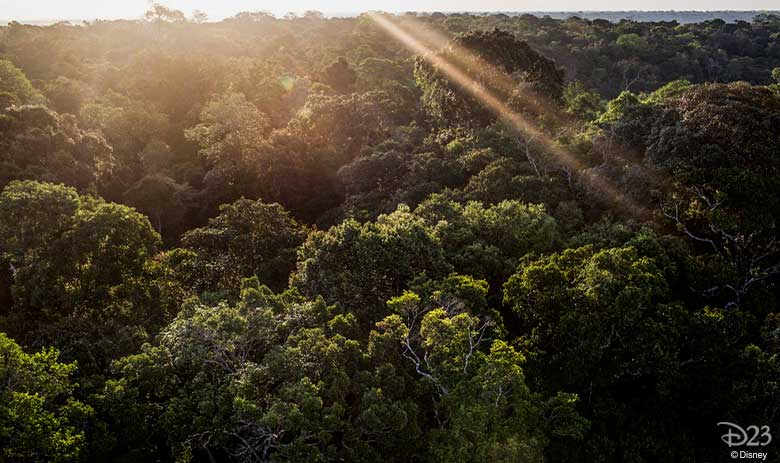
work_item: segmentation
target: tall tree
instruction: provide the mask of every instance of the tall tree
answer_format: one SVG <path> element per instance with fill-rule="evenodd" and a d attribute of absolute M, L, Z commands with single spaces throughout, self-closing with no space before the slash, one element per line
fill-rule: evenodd
<path fill-rule="evenodd" d="M 35 89 L 24 73 L 10 61 L 5 59 L 0 59 L 0 95 L 7 95 L 11 100 L 21 104 L 36 104 L 43 103 L 43 97 L 39 91 Z"/>
<path fill-rule="evenodd" d="M 0 196 L 0 256 L 13 270 L 13 306 L 0 319 L 0 327 L 26 346 L 57 346 L 67 361 L 78 360 L 83 370 L 92 374 L 104 372 L 112 359 L 133 351 L 145 340 L 148 330 L 153 331 L 167 321 L 183 293 L 176 289 L 176 279 L 164 271 L 165 262 L 156 260 L 160 238 L 145 217 L 129 207 L 105 202 L 94 197 L 78 195 L 73 188 L 27 181 L 10 183 Z"/>
<path fill-rule="evenodd" d="M 563 91 L 563 73 L 553 62 L 536 52 L 526 43 L 518 40 L 509 32 L 497 29 L 490 31 L 475 31 L 457 35 L 446 47 L 437 54 L 433 65 L 421 58 L 417 58 L 415 74 L 418 84 L 423 90 L 423 106 L 429 116 L 443 124 L 451 124 L 485 126 L 496 120 L 498 116 L 489 103 L 475 98 L 464 86 L 478 87 L 504 103 L 521 108 L 549 105 L 553 107 L 561 102 Z M 452 76 L 445 72 L 447 68 L 434 64 L 444 62 L 471 82 L 454 82 Z"/>
<path fill-rule="evenodd" d="M 32 179 L 66 184 L 80 189 L 93 188 L 106 181 L 113 170 L 114 160 L 112 149 L 100 135 L 80 129 L 72 115 L 60 115 L 42 106 L 23 106 L 6 109 L 0 118 L 0 188 L 15 179 Z"/>
<path fill-rule="evenodd" d="M 220 214 L 210 220 L 207 226 L 188 231 L 182 238 L 183 245 L 197 253 L 196 265 L 201 274 L 200 290 L 235 292 L 242 279 L 256 276 L 265 284 L 276 290 L 284 289 L 295 266 L 297 248 L 305 238 L 305 231 L 280 204 L 267 204 L 260 201 L 241 199 L 233 203 L 220 206 Z"/>

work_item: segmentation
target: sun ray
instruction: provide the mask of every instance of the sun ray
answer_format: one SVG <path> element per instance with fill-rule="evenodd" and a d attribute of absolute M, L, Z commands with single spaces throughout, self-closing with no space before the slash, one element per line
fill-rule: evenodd
<path fill-rule="evenodd" d="M 434 29 L 418 19 L 411 16 L 401 17 L 383 17 L 386 21 L 391 21 L 401 31 L 414 38 L 423 47 L 429 50 L 437 50 L 446 49 L 451 63 L 462 71 L 470 67 L 485 70 L 479 75 L 480 80 L 488 79 L 487 84 L 504 95 L 508 96 L 514 93 L 523 97 L 525 103 L 530 106 L 532 110 L 549 118 L 559 123 L 570 118 L 559 110 L 544 96 L 518 86 L 516 81 L 503 69 L 487 61 L 473 51 L 456 44 L 444 33 Z"/>
<path fill-rule="evenodd" d="M 435 49 L 418 39 L 407 21 L 406 27 L 402 27 L 384 14 L 372 12 L 367 14 L 376 24 L 413 52 L 436 67 L 486 108 L 495 114 L 498 119 L 521 136 L 533 138 L 566 167 L 575 171 L 584 170 L 587 166 L 553 140 L 532 121 L 510 108 L 492 92 L 456 65 L 440 56 Z M 647 216 L 646 209 L 618 189 L 606 178 L 596 175 L 590 175 L 591 186 L 610 197 L 620 207 L 635 216 Z M 426 38 L 440 41 L 432 31 L 425 31 Z M 454 49 L 460 53 L 472 53 L 466 50 Z M 507 80 L 511 80 L 510 76 L 505 76 Z"/>

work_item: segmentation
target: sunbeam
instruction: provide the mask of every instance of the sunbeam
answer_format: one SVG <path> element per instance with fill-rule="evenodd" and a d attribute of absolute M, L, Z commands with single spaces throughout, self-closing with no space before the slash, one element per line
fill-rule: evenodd
<path fill-rule="evenodd" d="M 558 123 L 565 121 L 570 118 L 555 107 L 545 96 L 518 86 L 515 80 L 503 69 L 487 61 L 473 51 L 455 43 L 445 34 L 432 28 L 414 16 L 395 16 L 390 18 L 382 17 L 387 21 L 391 21 L 399 30 L 412 37 L 423 47 L 429 50 L 439 50 L 446 49 L 450 64 L 460 69 L 462 73 L 468 74 L 468 68 L 484 70 L 478 77 L 471 76 L 472 80 L 486 81 L 485 83 L 507 97 L 513 94 L 518 94 L 523 97 L 525 103 L 529 105 L 532 110 Z"/>
<path fill-rule="evenodd" d="M 497 116 L 500 121 L 523 137 L 532 138 L 542 145 L 566 167 L 574 171 L 584 170 L 586 166 L 552 139 L 532 121 L 510 108 L 493 93 L 473 77 L 462 70 L 455 64 L 443 58 L 417 37 L 415 32 L 409 30 L 412 23 L 408 22 L 404 28 L 381 13 L 372 12 L 367 14 L 375 23 L 414 53 L 420 56 L 441 71 L 450 79 Z M 647 216 L 646 209 L 615 187 L 609 180 L 599 176 L 591 176 L 591 185 L 609 197 L 624 210 L 635 216 Z M 457 55 L 477 57 L 472 53 L 459 47 L 451 50 Z M 437 35 L 428 30 L 423 32 L 424 36 L 440 41 Z M 504 86 L 512 79 L 504 74 Z M 552 112 L 546 104 L 547 112 Z"/>

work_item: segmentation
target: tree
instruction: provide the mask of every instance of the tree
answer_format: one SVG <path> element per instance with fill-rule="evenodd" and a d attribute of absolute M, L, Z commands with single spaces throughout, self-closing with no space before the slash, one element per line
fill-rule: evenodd
<path fill-rule="evenodd" d="M 158 175 L 173 174 L 176 161 L 171 147 L 166 143 L 160 140 L 152 140 L 147 144 L 139 154 L 139 157 L 144 171 L 149 175 Z"/>
<path fill-rule="evenodd" d="M 780 165 L 775 154 L 780 142 L 776 127 L 780 127 L 780 98 L 766 87 L 752 87 L 745 84 L 713 85 L 692 86 L 668 101 L 647 142 L 646 161 L 667 178 L 666 193 L 661 200 L 661 211 L 678 229 L 706 252 L 713 252 L 722 262 L 725 279 L 700 289 L 703 294 L 720 297 L 724 304 L 742 304 L 753 290 L 767 283 L 780 274 L 780 249 L 777 244 L 778 226 L 776 218 Z"/>
<path fill-rule="evenodd" d="M 524 331 L 542 355 L 536 373 L 554 389 L 581 391 L 594 417 L 615 406 L 610 392 L 642 380 L 643 375 L 660 374 L 670 368 L 666 363 L 675 361 L 677 345 L 680 341 L 675 331 L 665 331 L 667 326 L 675 326 L 681 308 L 658 304 L 666 294 L 667 288 L 663 272 L 653 260 L 639 258 L 637 251 L 631 248 L 611 249 L 595 253 L 589 248 L 568 250 L 524 265 L 505 285 L 506 300 L 525 325 Z M 645 435 L 642 429 L 627 429 L 623 423 L 618 439 L 637 433 Z M 631 416 L 652 416 L 651 410 L 632 410 Z M 606 420 L 622 420 L 626 415 L 617 413 Z M 600 420 L 594 420 L 593 429 L 604 429 Z M 665 348 L 652 350 L 654 343 Z M 646 406 L 653 406 L 644 398 Z M 653 399 L 661 404 L 664 399 Z M 624 441 L 623 445 L 634 445 Z"/>
<path fill-rule="evenodd" d="M 101 193 L 109 199 L 119 201 L 126 190 L 143 176 L 142 152 L 152 142 L 163 139 L 170 128 L 169 118 L 152 107 L 135 103 L 125 96 L 114 93 L 109 93 L 102 98 L 83 104 L 80 114 L 81 123 L 87 128 L 102 134 L 112 148 L 115 162 L 109 179 L 101 189 Z"/>
<path fill-rule="evenodd" d="M 192 20 L 194 23 L 201 24 L 208 22 L 208 14 L 200 10 L 194 10 L 192 13 Z"/>
<path fill-rule="evenodd" d="M 80 196 L 72 188 L 27 181 L 10 183 L 0 196 L 0 250 L 4 263 L 13 269 L 13 306 L 0 320 L 0 326 L 26 346 L 55 345 L 67 360 L 78 360 L 83 371 L 93 374 L 104 371 L 112 359 L 133 351 L 145 340 L 146 330 L 154 331 L 167 321 L 184 292 L 179 289 L 175 278 L 165 271 L 163 262 L 155 261 L 160 240 L 147 218 L 128 207 L 105 202 L 94 197 Z"/>
<path fill-rule="evenodd" d="M 388 304 L 393 314 L 377 324 L 377 330 L 371 332 L 371 343 L 381 344 L 390 340 L 400 341 L 403 359 L 412 365 L 422 388 L 431 394 L 436 421 L 428 434 L 429 446 L 424 458 L 431 461 L 532 461 L 539 458 L 550 433 L 581 435 L 588 424 L 572 411 L 578 397 L 564 393 L 549 402 L 559 404 L 559 419 L 544 422 L 547 405 L 526 386 L 522 366 L 525 361 L 523 355 L 503 341 L 495 339 L 495 321 L 486 316 L 478 317 L 458 293 L 467 288 L 474 289 L 473 281 L 466 278 L 448 289 L 434 291 L 430 300 L 424 300 L 414 292 L 405 292 L 402 296 L 391 299 Z M 486 295 L 487 287 L 484 281 L 477 299 Z"/>
<path fill-rule="evenodd" d="M 100 135 L 80 129 L 72 115 L 60 115 L 42 106 L 24 106 L 6 109 L 0 121 L 0 188 L 16 179 L 33 179 L 67 184 L 82 189 L 96 186 L 106 180 L 113 168 L 114 159 L 112 149 Z"/>
<path fill-rule="evenodd" d="M 518 40 L 509 32 L 496 29 L 490 31 L 474 31 L 458 35 L 438 54 L 436 58 L 452 65 L 474 82 L 468 85 L 482 88 L 499 100 L 521 110 L 532 108 L 549 105 L 555 106 L 560 103 L 563 91 L 563 74 L 552 61 L 533 51 L 527 43 Z M 422 99 L 423 106 L 429 116 L 443 125 L 452 124 L 471 126 L 486 126 L 498 119 L 495 109 L 471 95 L 437 66 L 418 58 L 415 67 L 415 77 L 423 92 Z"/>
<path fill-rule="evenodd" d="M 655 90 L 644 98 L 644 103 L 657 104 L 663 104 L 670 100 L 683 94 L 692 84 L 687 80 L 681 79 L 679 80 L 672 81 Z"/>
<path fill-rule="evenodd" d="M 635 33 L 629 33 L 618 36 L 615 42 L 619 47 L 626 49 L 627 53 L 643 53 L 647 51 L 648 43 L 645 38 Z"/>
<path fill-rule="evenodd" d="M 233 203 L 220 206 L 220 214 L 210 220 L 207 226 L 188 231 L 182 238 L 183 245 L 197 253 L 196 266 L 201 274 L 199 287 L 203 290 L 235 292 L 242 279 L 257 276 L 260 281 L 276 290 L 284 289 L 295 266 L 296 250 L 306 236 L 304 230 L 280 204 L 267 204 L 260 201 L 241 199 Z"/>
<path fill-rule="evenodd" d="M 75 363 L 58 363 L 58 352 L 54 349 L 46 349 L 34 354 L 27 354 L 11 339 L 0 331 L 0 440 L 0 458 L 5 461 L 24 462 L 50 461 L 55 462 L 77 461 L 86 454 L 87 444 L 85 431 L 93 414 L 92 408 L 74 398 L 74 390 L 77 385 L 71 380 L 76 368 Z"/>
<path fill-rule="evenodd" d="M 396 121 L 406 120 L 403 107 L 398 107 L 392 96 L 385 92 L 375 91 L 359 94 L 330 96 L 322 95 L 311 95 L 298 115 L 289 125 L 289 130 L 308 144 L 323 150 L 332 150 L 331 159 L 321 159 L 322 163 L 332 163 L 340 167 L 358 156 L 363 148 L 377 143 L 386 137 Z"/>
<path fill-rule="evenodd" d="M 338 206 L 342 199 L 338 179 L 338 170 L 359 156 L 363 150 L 385 139 L 394 125 L 408 118 L 407 108 L 398 106 L 396 100 L 389 93 L 376 91 L 363 94 L 339 95 L 312 94 L 301 109 L 285 129 L 275 131 L 270 138 L 268 161 L 263 163 L 259 181 L 262 197 L 279 202 L 299 216 L 314 223 L 327 211 Z"/>
<path fill-rule="evenodd" d="M 74 189 L 56 185 L 26 181 L 28 182 L 13 182 L 2 191 L 0 213 L 4 219 L 0 231 L 0 241 L 2 245 L 2 260 L 15 266 L 29 265 L 31 260 L 36 258 L 35 251 L 50 246 L 72 226 L 73 218 L 81 205 L 81 199 Z"/>
<path fill-rule="evenodd" d="M 413 80 L 412 70 L 408 65 L 387 59 L 369 57 L 359 63 L 357 70 L 357 87 L 363 90 L 387 90 L 394 83 L 399 83 L 412 88 Z"/>
<path fill-rule="evenodd" d="M 563 95 L 563 99 L 566 106 L 566 110 L 584 121 L 594 121 L 603 110 L 603 104 L 600 95 L 595 91 L 585 88 L 581 82 L 577 81 L 573 81 L 566 86 Z"/>
<path fill-rule="evenodd" d="M 592 432 L 598 433 L 598 438 L 587 438 L 587 446 L 567 450 L 565 445 L 557 449 L 560 458 L 588 460 L 592 455 L 634 455 L 641 460 L 707 458 L 709 447 L 696 444 L 698 440 L 707 441 L 710 437 L 692 432 L 700 425 L 699 416 L 737 416 L 767 406 L 773 385 L 753 386 L 762 373 L 747 374 L 740 368 L 742 379 L 734 378 L 728 372 L 743 362 L 762 362 L 765 354 L 758 347 L 749 361 L 742 352 L 751 343 L 744 338 L 751 315 L 737 310 L 727 311 L 695 306 L 701 299 L 684 295 L 696 273 L 679 238 L 657 237 L 642 231 L 620 247 L 598 250 L 588 246 L 526 261 L 504 286 L 505 301 L 517 315 L 523 327 L 518 344 L 533 346 L 527 371 L 547 385 L 541 389 L 579 392 L 583 398 L 581 409 L 585 417 L 592 419 Z M 733 390 L 733 380 L 754 391 L 746 402 L 732 405 L 726 398 Z M 690 408 L 697 412 L 677 414 L 679 407 Z M 727 375 L 723 380 L 715 379 L 718 375 Z"/>
<path fill-rule="evenodd" d="M 550 250 L 557 239 L 557 227 L 554 219 L 547 214 L 544 207 L 539 205 L 528 205 L 515 201 L 506 201 L 487 207 L 477 202 L 472 202 L 462 205 L 438 195 L 432 195 L 415 210 L 415 214 L 421 216 L 435 231 L 435 235 L 441 240 L 447 259 L 458 272 L 486 279 L 493 284 L 499 285 L 514 271 L 522 257 L 529 253 L 540 253 Z"/>
<path fill-rule="evenodd" d="M 357 78 L 357 74 L 352 68 L 344 57 L 339 57 L 338 59 L 324 68 L 320 73 L 320 81 L 328 85 L 336 91 L 340 93 L 347 93 L 353 88 Z"/>
<path fill-rule="evenodd" d="M 266 146 L 265 140 L 269 129 L 268 119 L 241 93 L 229 92 L 208 103 L 201 113 L 199 124 L 185 131 L 186 138 L 198 144 L 200 148 L 199 154 L 205 162 L 209 171 L 203 179 L 212 208 L 216 209 L 217 205 L 235 200 L 244 195 L 258 197 L 257 177 L 264 167 L 262 154 Z"/>
<path fill-rule="evenodd" d="M 45 84 L 43 90 L 53 109 L 60 113 L 67 113 L 77 115 L 80 113 L 81 107 L 86 98 L 87 90 L 86 85 L 82 82 L 61 76 L 56 79 Z"/>
<path fill-rule="evenodd" d="M 384 302 L 407 287 L 412 281 L 423 276 L 433 278 L 449 273 L 450 266 L 446 261 L 439 241 L 422 219 L 412 214 L 408 207 L 401 205 L 394 213 L 381 216 L 374 222 L 360 224 L 353 220 L 347 220 L 325 232 L 317 231 L 311 233 L 299 252 L 298 267 L 291 279 L 292 284 L 308 297 L 323 296 L 328 303 L 338 303 L 344 308 L 354 312 L 362 329 L 367 330 L 376 322 L 382 319 L 385 313 Z"/>
<path fill-rule="evenodd" d="M 258 142 L 267 134 L 268 126 L 267 118 L 252 103 L 248 102 L 243 94 L 232 92 L 223 95 L 209 102 L 200 114 L 200 123 L 186 132 L 187 138 L 199 144 L 201 148 L 200 153 L 202 157 L 213 164 L 250 162 L 257 154 Z"/>
<path fill-rule="evenodd" d="M 39 104 L 43 102 L 43 97 L 33 86 L 22 71 L 10 61 L 3 59 L 0 62 L 0 94 L 7 94 L 22 104 Z"/>
<path fill-rule="evenodd" d="M 150 218 L 158 234 L 164 236 L 169 240 L 176 239 L 181 231 L 182 221 L 189 211 L 194 193 L 188 185 L 181 185 L 169 177 L 159 174 L 145 176 L 129 189 L 124 196 L 127 204 L 135 207 Z"/>
<path fill-rule="evenodd" d="M 158 3 L 153 3 L 149 9 L 144 13 L 144 17 L 147 21 L 154 22 L 182 22 L 186 20 L 185 14 L 178 10 L 172 9 Z"/>

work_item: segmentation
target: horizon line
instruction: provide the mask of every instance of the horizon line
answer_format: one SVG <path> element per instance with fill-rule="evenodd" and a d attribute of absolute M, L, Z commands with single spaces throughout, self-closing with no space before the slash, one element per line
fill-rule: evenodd
<path fill-rule="evenodd" d="M 284 14 L 300 14 L 310 11 L 316 11 L 328 18 L 350 17 L 372 12 L 395 14 L 405 14 L 409 13 L 428 14 L 440 13 L 445 14 L 478 14 L 482 15 L 493 14 L 569 14 L 584 13 L 588 14 L 599 13 L 728 13 L 780 13 L 780 9 L 695 9 L 689 10 L 659 9 L 618 9 L 614 10 L 602 9 L 586 10 L 582 9 L 572 10 L 365 10 L 343 11 L 325 11 L 313 9 L 307 10 L 298 10 L 281 13 L 276 13 L 265 10 L 255 10 L 239 11 L 232 15 L 216 17 L 213 22 L 217 22 L 234 17 L 242 13 L 257 13 L 261 12 L 268 13 L 278 19 L 283 19 Z M 7 24 L 12 22 L 27 23 L 37 23 L 48 22 L 52 23 L 63 22 L 108 21 L 134 21 L 143 19 L 142 16 L 132 17 L 123 16 L 119 17 L 60 18 L 0 18 L 0 24 Z"/>

